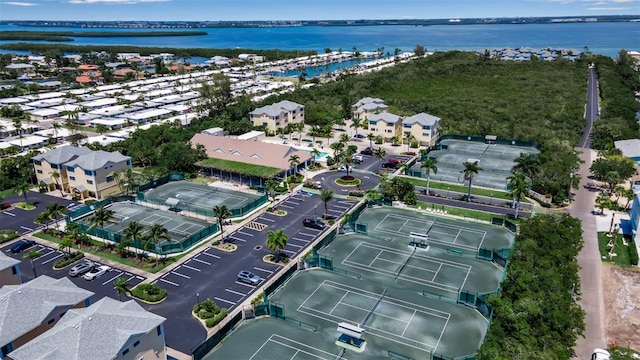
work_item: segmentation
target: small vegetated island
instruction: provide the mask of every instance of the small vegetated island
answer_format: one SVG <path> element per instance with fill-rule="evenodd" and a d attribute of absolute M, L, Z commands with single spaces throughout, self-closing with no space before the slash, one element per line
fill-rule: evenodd
<path fill-rule="evenodd" d="M 9 41 L 30 41 L 34 40 L 45 41 L 65 42 L 74 41 L 74 37 L 94 37 L 98 38 L 103 37 L 155 37 L 178 36 L 196 36 L 207 35 L 206 31 L 131 31 L 127 32 L 117 31 L 78 32 L 64 31 L 0 31 L 0 40 Z"/>

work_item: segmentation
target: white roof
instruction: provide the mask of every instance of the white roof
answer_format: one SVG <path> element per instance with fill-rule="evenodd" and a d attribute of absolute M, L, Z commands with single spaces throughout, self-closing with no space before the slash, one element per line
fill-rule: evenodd
<path fill-rule="evenodd" d="M 39 116 L 43 117 L 48 116 L 53 116 L 53 115 L 57 116 L 61 113 L 59 112 L 61 111 L 49 108 L 44 108 L 46 109 L 40 109 L 31 111 L 31 114 L 35 116 Z"/>
<path fill-rule="evenodd" d="M 112 126 L 123 125 L 127 122 L 125 118 L 114 118 L 112 119 L 95 119 L 90 121 L 90 124 L 93 125 L 104 124 L 102 125 Z"/>
<path fill-rule="evenodd" d="M 614 146 L 621 151 L 624 156 L 630 158 L 636 158 L 640 157 L 640 139 L 631 139 L 627 140 L 619 140 L 614 142 Z"/>
<path fill-rule="evenodd" d="M 255 131 L 250 131 L 244 134 L 239 135 L 237 138 L 237 139 L 242 140 L 248 140 L 252 139 L 256 137 L 265 135 L 265 132 L 261 131 L 253 130 Z"/>
<path fill-rule="evenodd" d="M 39 136 L 27 136 L 22 139 L 16 139 L 9 142 L 11 144 L 15 146 L 21 147 L 30 146 L 34 145 L 41 144 L 47 141 L 47 138 L 46 138 Z"/>
<path fill-rule="evenodd" d="M 53 128 L 49 128 L 49 129 L 42 130 L 34 132 L 33 134 L 36 135 L 44 137 L 48 137 L 49 135 L 53 136 L 57 136 L 59 138 L 64 138 L 69 137 L 72 133 L 72 131 L 66 128 L 62 128 L 55 130 Z"/>
<path fill-rule="evenodd" d="M 63 97 L 67 94 L 63 92 L 47 92 L 43 93 L 40 93 L 32 95 L 26 95 L 22 97 L 29 99 L 33 101 L 38 100 L 48 99 L 55 98 L 61 98 Z"/>
<path fill-rule="evenodd" d="M 104 146 L 115 142 L 122 141 L 123 139 L 110 136 L 103 135 L 101 136 L 94 136 L 86 138 L 81 140 L 81 143 L 86 145 L 87 144 L 98 143 Z"/>
<path fill-rule="evenodd" d="M 14 146 L 16 146 L 8 142 L 0 142 L 0 149 L 6 149 Z"/>
<path fill-rule="evenodd" d="M 149 118 L 161 116 L 169 114 L 171 114 L 171 111 L 164 109 L 151 109 L 147 110 L 144 110 L 133 114 L 127 117 L 133 120 L 147 119 Z"/>
<path fill-rule="evenodd" d="M 117 103 L 117 99 L 113 98 L 101 98 L 103 99 L 99 99 L 83 103 L 80 105 L 90 108 L 101 107 Z"/>
<path fill-rule="evenodd" d="M 158 126 L 162 124 L 160 123 L 149 123 L 141 126 L 139 126 L 139 129 L 143 130 L 147 130 L 154 126 Z"/>
<path fill-rule="evenodd" d="M 11 98 L 8 98 L 0 99 L 0 103 L 3 104 L 15 104 L 26 103 L 30 101 L 31 100 L 21 97 L 15 97 Z"/>
<path fill-rule="evenodd" d="M 128 108 L 124 105 L 112 105 L 114 106 L 109 106 L 98 109 L 92 110 L 88 113 L 90 114 L 100 116 L 115 116 L 123 114 L 127 112 L 135 111 L 138 108 L 134 108 L 132 107 Z"/>

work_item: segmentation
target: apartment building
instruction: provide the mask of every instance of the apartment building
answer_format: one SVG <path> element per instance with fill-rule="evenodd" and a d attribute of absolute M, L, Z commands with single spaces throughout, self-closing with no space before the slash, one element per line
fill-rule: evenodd
<path fill-rule="evenodd" d="M 264 106 L 254 110 L 249 113 L 251 123 L 255 126 L 264 126 L 271 132 L 275 133 L 280 128 L 284 128 L 289 124 L 304 123 L 304 106 L 290 101 L 285 100 L 274 104 Z"/>
<path fill-rule="evenodd" d="M 369 119 L 371 115 L 387 112 L 388 106 L 384 104 L 384 100 L 377 98 L 365 97 L 353 105 L 352 104 L 353 112 L 353 117 L 361 119 L 365 121 Z"/>
<path fill-rule="evenodd" d="M 440 118 L 426 113 L 421 113 L 402 119 L 402 132 L 405 137 L 409 132 L 421 146 L 427 146 L 429 147 L 434 146 L 439 135 L 438 130 L 440 127 Z"/>
<path fill-rule="evenodd" d="M 368 119 L 369 132 L 381 137 L 386 141 L 388 141 L 395 136 L 401 136 L 402 120 L 400 116 L 390 113 L 384 112 L 386 113 L 372 114 Z"/>
<path fill-rule="evenodd" d="M 21 261 L 8 256 L 0 252 L 0 287 L 7 285 L 17 285 L 22 283 L 21 277 L 18 265 L 19 265 Z"/>

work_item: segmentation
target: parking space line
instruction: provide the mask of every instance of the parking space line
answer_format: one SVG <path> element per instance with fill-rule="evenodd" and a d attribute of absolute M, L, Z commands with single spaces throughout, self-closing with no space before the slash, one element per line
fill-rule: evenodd
<path fill-rule="evenodd" d="M 107 281 L 101 284 L 103 285 L 103 286 L 114 280 L 124 274 L 122 273 L 119 274 Z"/>
<path fill-rule="evenodd" d="M 172 274 L 188 279 L 190 279 L 190 277 L 188 276 L 175 271 L 171 271 Z"/>
<path fill-rule="evenodd" d="M 42 265 L 43 263 L 43 265 L 52 261 L 58 258 L 63 256 L 65 254 L 63 253 L 60 254 L 52 258 L 41 263 Z"/>
<path fill-rule="evenodd" d="M 272 223 L 276 221 L 274 220 L 263 217 L 262 217 L 258 218 L 258 219 L 263 221 L 272 222 Z"/>
<path fill-rule="evenodd" d="M 194 257 L 193 259 L 192 257 L 192 260 L 197 261 L 204 264 L 209 265 L 211 265 L 211 263 L 204 261 Z"/>
<path fill-rule="evenodd" d="M 178 287 L 179 287 L 179 284 L 163 279 L 165 278 L 160 278 L 159 280 L 172 285 Z"/>
<path fill-rule="evenodd" d="M 299 205 L 299 202 L 294 202 L 290 200 L 286 200 L 282 203 L 286 203 L 292 205 Z"/>
<path fill-rule="evenodd" d="M 239 295 L 244 296 L 247 294 L 243 293 L 229 289 L 225 289 L 225 291 L 235 294 Z"/>
<path fill-rule="evenodd" d="M 246 233 L 242 231 L 241 232 L 240 230 L 236 232 L 239 234 L 241 234 L 253 237 L 255 235 L 247 233 Z"/>
<path fill-rule="evenodd" d="M 273 274 L 273 271 L 257 267 L 253 267 L 255 270 L 264 272 L 270 274 L 270 275 Z"/>
<path fill-rule="evenodd" d="M 137 276 L 133 275 L 129 278 L 125 280 L 128 282 L 130 281 Z"/>
<path fill-rule="evenodd" d="M 297 254 L 295 253 L 297 252 L 288 250 L 284 249 L 281 249 L 281 251 L 292 254 Z"/>
<path fill-rule="evenodd" d="M 136 276 L 136 278 L 140 280 L 144 280 L 144 278 L 140 276 Z"/>
<path fill-rule="evenodd" d="M 54 250 L 50 250 L 50 251 L 46 253 L 41 255 L 40 257 L 45 257 L 54 252 L 56 251 Z M 45 249 L 47 248 L 42 247 Z"/>
<path fill-rule="evenodd" d="M 290 239 L 290 240 L 294 240 L 306 243 L 307 244 L 311 241 L 307 240 L 304 240 L 299 238 L 293 237 L 291 238 Z"/>
<path fill-rule="evenodd" d="M 313 234 L 311 234 L 300 232 L 297 234 L 305 236 L 316 237 L 320 232 Z"/>
<path fill-rule="evenodd" d="M 248 287 L 252 289 L 255 289 L 255 286 L 254 286 L 244 283 L 236 281 L 234 282 L 237 284 L 242 285 Z"/>
<path fill-rule="evenodd" d="M 4 214 L 9 215 L 15 217 L 16 215 L 7 211 L 3 211 Z"/>
<path fill-rule="evenodd" d="M 195 268 L 185 264 L 184 264 L 181 266 L 191 270 L 199 272 L 201 272 L 201 270 L 197 268 Z"/>
<path fill-rule="evenodd" d="M 289 241 L 287 244 L 288 245 L 298 248 L 298 249 L 303 248 L 303 246 L 290 243 Z"/>
<path fill-rule="evenodd" d="M 293 207 L 281 204 L 278 206 L 281 207 L 289 209 L 293 209 Z"/>
<path fill-rule="evenodd" d="M 220 301 L 224 302 L 234 305 L 237 303 L 228 300 L 217 297 L 214 297 L 214 299 Z"/>
<path fill-rule="evenodd" d="M 219 258 L 221 257 L 213 254 L 211 254 L 206 251 L 204 251 L 200 254 L 203 254 L 217 259 L 221 259 Z"/>
<path fill-rule="evenodd" d="M 242 242 L 246 242 L 246 240 L 239 238 L 238 238 L 234 236 L 229 237 L 234 240 L 237 240 Z"/>
<path fill-rule="evenodd" d="M 331 212 L 341 214 L 343 213 L 343 210 L 340 210 L 328 209 L 328 212 Z"/>

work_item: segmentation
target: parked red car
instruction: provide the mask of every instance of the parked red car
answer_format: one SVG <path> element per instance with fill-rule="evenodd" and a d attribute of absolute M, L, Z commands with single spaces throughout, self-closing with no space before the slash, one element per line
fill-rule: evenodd
<path fill-rule="evenodd" d="M 397 165 L 398 164 L 402 163 L 401 162 L 400 160 L 393 158 L 389 158 L 388 161 L 389 162 Z"/>
<path fill-rule="evenodd" d="M 3 202 L 5 203 L 0 203 L 0 210 L 4 210 L 9 208 L 11 207 L 11 203 L 7 202 Z"/>

